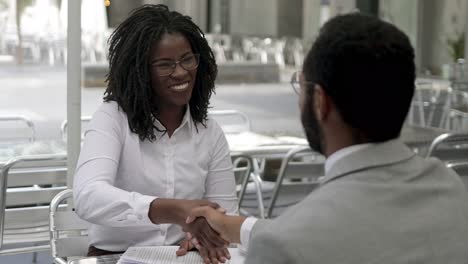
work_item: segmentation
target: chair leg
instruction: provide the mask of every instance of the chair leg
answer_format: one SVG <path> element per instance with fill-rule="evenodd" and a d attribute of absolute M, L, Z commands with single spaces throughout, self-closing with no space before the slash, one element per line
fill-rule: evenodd
<path fill-rule="evenodd" d="M 250 175 L 255 185 L 256 189 L 258 205 L 259 212 L 259 216 L 261 219 L 265 219 L 264 205 L 263 200 L 262 190 L 261 183 L 261 179 L 257 174 L 253 173 L 250 174 Z"/>
<path fill-rule="evenodd" d="M 35 264 L 37 263 L 37 252 L 33 252 L 32 259 L 32 263 Z"/>

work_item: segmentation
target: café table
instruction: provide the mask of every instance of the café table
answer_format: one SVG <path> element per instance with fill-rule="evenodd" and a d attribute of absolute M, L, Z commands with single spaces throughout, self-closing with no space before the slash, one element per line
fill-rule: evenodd
<path fill-rule="evenodd" d="M 255 187 L 258 206 L 258 215 L 262 218 L 265 216 L 262 192 L 268 189 L 263 180 L 264 178 L 266 160 L 277 160 L 280 162 L 283 157 L 291 150 L 298 147 L 308 146 L 308 142 L 305 138 L 293 137 L 276 137 L 268 136 L 249 131 L 240 133 L 226 134 L 227 139 L 233 159 L 241 157 L 249 159 L 252 166 L 252 172 L 249 176 Z M 433 140 L 438 136 L 449 131 L 443 129 L 417 126 L 405 124 L 401 132 L 400 139 L 416 152 L 423 156 Z M 242 193 L 244 193 L 246 187 L 244 183 Z"/>
<path fill-rule="evenodd" d="M 6 143 L 4 142 L 0 143 L 0 169 L 9 159 L 21 156 L 44 155 L 50 155 L 61 154 L 66 153 L 66 143 L 61 140 L 37 140 L 33 142 L 10 142 Z"/>
<path fill-rule="evenodd" d="M 252 132 L 244 132 L 235 134 L 226 134 L 226 136 L 230 149 L 232 155 L 237 155 L 241 154 L 250 155 L 256 157 L 263 157 L 267 156 L 271 158 L 277 157 L 280 158 L 285 155 L 288 151 L 298 146 L 308 146 L 306 138 L 294 137 L 274 137 Z M 33 142 L 5 143 L 0 143 L 0 167 L 10 159 L 18 156 L 37 155 L 49 155 L 66 153 L 66 143 L 62 140 L 37 140 Z M 405 124 L 401 132 L 400 139 L 414 149 L 428 147 L 434 138 L 449 131 L 444 129 L 411 125 Z M 261 172 L 261 166 L 257 170 Z"/>
<path fill-rule="evenodd" d="M 252 170 L 249 176 L 255 187 L 258 206 L 258 216 L 261 218 L 265 218 L 263 198 L 262 191 L 265 191 L 265 187 L 263 183 L 263 177 L 265 169 L 266 160 L 280 160 L 291 150 L 299 146 L 302 146 L 307 143 L 306 139 L 290 137 L 276 137 L 268 136 L 248 131 L 249 132 L 233 133 L 226 134 L 226 138 L 230 148 L 231 156 L 234 160 L 238 158 L 248 159 L 252 166 Z M 248 179 L 245 179 L 242 185 L 241 196 L 242 197 L 246 190 Z"/>
<path fill-rule="evenodd" d="M 440 135 L 446 133 L 451 132 L 448 130 L 439 128 L 431 127 L 426 127 L 411 125 L 406 124 L 403 128 L 400 135 L 400 139 L 412 149 L 420 155 L 424 155 L 427 150 L 434 139 Z"/>
<path fill-rule="evenodd" d="M 124 264 L 143 264 L 150 263 L 148 264 L 163 263 L 188 263 L 203 263 L 202 259 L 195 255 L 188 255 L 191 254 L 199 254 L 195 252 L 191 252 L 187 255 L 182 257 L 175 257 L 175 253 L 179 246 L 157 246 L 153 247 L 131 247 L 123 254 L 117 254 L 93 257 L 85 257 L 72 260 L 69 264 L 116 264 L 122 256 Z M 232 258 L 225 263 L 232 264 L 244 264 L 244 252 L 239 249 L 234 247 L 235 248 L 228 248 Z"/>
<path fill-rule="evenodd" d="M 121 254 L 112 254 L 114 255 L 109 255 L 94 257 L 88 257 L 76 259 L 71 261 L 69 264 L 116 264 L 120 258 L 121 256 Z"/>
<path fill-rule="evenodd" d="M 226 137 L 232 154 L 239 154 L 243 153 L 260 156 L 269 154 L 273 156 L 280 156 L 295 147 L 300 146 L 307 146 L 308 142 L 305 138 L 295 137 L 284 137 L 286 136 L 276 137 L 268 136 L 252 132 L 242 132 L 244 133 L 232 134 L 227 134 Z M 400 136 L 400 139 L 410 147 L 415 147 L 428 146 L 437 136 L 451 131 L 439 128 L 418 126 L 416 125 L 405 124 L 402 129 Z"/>

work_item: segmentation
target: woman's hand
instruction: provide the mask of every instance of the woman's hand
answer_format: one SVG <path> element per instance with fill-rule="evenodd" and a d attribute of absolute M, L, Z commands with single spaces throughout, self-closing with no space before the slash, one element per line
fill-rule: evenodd
<path fill-rule="evenodd" d="M 213 258 L 224 257 L 228 257 L 225 253 L 228 249 L 224 249 L 228 244 L 228 242 L 220 237 L 218 233 L 210 227 L 206 219 L 202 218 L 196 219 L 190 223 L 186 223 L 187 217 L 191 214 L 192 210 L 201 206 L 212 208 L 222 213 L 226 212 L 216 203 L 211 202 L 207 200 L 193 200 L 171 199 L 156 198 L 150 205 L 149 213 L 148 214 L 151 221 L 155 224 L 161 224 L 170 223 L 180 225 L 185 232 L 189 232 L 198 239 L 197 249 L 199 249 L 200 253 L 208 256 L 213 262 Z M 205 250 L 206 254 L 201 252 Z"/>
<path fill-rule="evenodd" d="M 220 206 L 216 203 L 211 202 L 207 200 L 194 200 L 172 199 L 163 199 L 157 198 L 151 202 L 149 212 L 149 219 L 155 224 L 163 224 L 168 223 L 180 225 L 185 232 L 190 232 L 199 239 L 199 241 L 203 247 L 212 248 L 221 247 L 228 243 L 224 240 L 210 227 L 205 219 L 201 219 L 192 223 L 186 223 L 186 219 L 191 214 L 192 210 L 201 206 L 208 207 L 219 210 Z"/>
<path fill-rule="evenodd" d="M 194 244 L 190 242 L 191 241 L 187 238 L 184 238 L 179 244 L 179 248 L 176 252 L 176 255 L 179 256 L 183 256 L 187 254 L 188 252 L 189 251 L 195 248 Z"/>
<path fill-rule="evenodd" d="M 199 246 L 197 249 L 204 262 L 207 264 L 210 263 L 214 264 L 221 263 L 225 263 L 227 259 L 230 259 L 230 255 L 229 252 L 226 247 L 209 249 Z M 178 245 L 180 246 L 176 253 L 177 256 L 182 256 L 187 254 L 187 252 L 195 248 L 194 244 L 190 242 L 190 238 L 185 238 L 187 239 L 182 240 L 180 244 Z"/>
<path fill-rule="evenodd" d="M 211 202 L 207 200 L 194 200 L 174 199 L 170 199 L 156 198 L 150 203 L 148 215 L 152 223 L 157 224 L 177 224 L 183 227 L 186 224 L 185 221 L 188 215 L 191 213 L 192 209 L 196 208 L 200 206 L 207 206 L 216 209 L 220 208 L 219 204 Z"/>
<path fill-rule="evenodd" d="M 208 223 L 205 218 L 198 218 L 190 223 L 184 224 L 183 229 L 184 231 L 189 233 L 193 236 L 197 238 L 201 246 L 207 248 L 216 248 L 228 246 L 229 242 L 220 237 L 219 233 L 214 230 Z"/>

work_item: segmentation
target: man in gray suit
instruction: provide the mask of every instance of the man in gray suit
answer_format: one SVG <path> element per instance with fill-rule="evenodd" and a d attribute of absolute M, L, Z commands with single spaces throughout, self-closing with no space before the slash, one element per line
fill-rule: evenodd
<path fill-rule="evenodd" d="M 415 79 L 414 51 L 407 36 L 394 26 L 376 18 L 356 13 L 335 17 L 325 24 L 305 60 L 302 72 L 295 74 L 292 83 L 299 86 L 301 118 L 311 148 L 324 154 L 327 158 L 325 166 L 325 176 L 319 187 L 301 202 L 275 219 L 261 220 L 239 216 L 227 216 L 211 208 L 201 207 L 193 210 L 188 222 L 197 217 L 205 217 L 213 228 L 225 239 L 232 242 L 239 242 L 248 248 L 246 263 L 407 263 L 468 263 L 468 195 L 460 178 L 437 159 L 424 159 L 411 151 L 398 139 L 413 96 Z"/>

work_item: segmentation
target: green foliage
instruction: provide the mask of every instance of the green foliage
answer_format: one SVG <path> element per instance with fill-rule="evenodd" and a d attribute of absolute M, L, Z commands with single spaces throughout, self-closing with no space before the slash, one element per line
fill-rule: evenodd
<path fill-rule="evenodd" d="M 455 38 L 448 38 L 447 40 L 448 52 L 453 62 L 455 62 L 460 58 L 464 58 L 465 50 L 465 35 L 466 34 L 462 33 L 461 34 L 457 34 Z"/>

